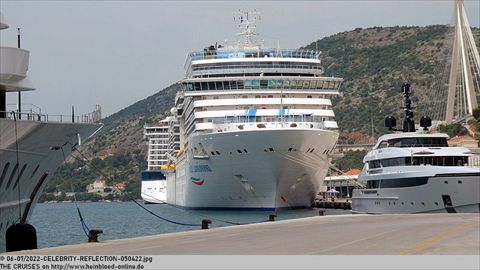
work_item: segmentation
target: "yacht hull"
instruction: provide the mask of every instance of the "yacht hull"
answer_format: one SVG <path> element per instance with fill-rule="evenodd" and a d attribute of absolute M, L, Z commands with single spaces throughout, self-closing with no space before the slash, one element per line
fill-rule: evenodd
<path fill-rule="evenodd" d="M 464 168 L 464 173 L 451 174 L 447 176 L 440 175 L 428 177 L 428 182 L 423 185 L 413 187 L 395 188 L 365 189 L 354 190 L 352 197 L 352 213 L 359 213 L 382 214 L 408 213 L 457 213 L 480 212 L 480 168 Z"/>
<path fill-rule="evenodd" d="M 78 136 L 84 141 L 101 128 L 101 124 L 67 123 L 61 123 L 30 121 L 15 121 L 8 119 L 0 119 L 0 252 L 5 250 L 5 233 L 9 226 L 16 223 L 28 221 L 33 209 L 47 182 L 53 175 L 55 171 L 72 151 L 72 146 L 78 143 Z"/>
<path fill-rule="evenodd" d="M 337 142 L 338 132 L 316 129 L 295 129 L 289 128 L 231 132 L 196 135 L 189 140 L 189 147 L 178 159 L 175 171 L 166 174 L 167 180 L 167 199 L 168 203 L 188 208 L 201 209 L 268 209 L 298 207 L 310 207 L 323 182 L 328 169 L 328 159 L 327 154 L 331 152 Z M 205 150 L 207 156 L 195 156 L 193 149 L 198 147 Z"/>

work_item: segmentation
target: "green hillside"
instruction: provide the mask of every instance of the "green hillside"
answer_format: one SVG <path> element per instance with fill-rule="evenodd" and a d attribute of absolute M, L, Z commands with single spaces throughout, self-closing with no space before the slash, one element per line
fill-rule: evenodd
<path fill-rule="evenodd" d="M 391 114 L 396 115 L 398 119 L 402 102 L 400 91 L 401 84 L 405 81 L 409 81 L 414 92 L 413 98 L 417 119 L 424 113 L 428 112 L 433 108 L 437 108 L 439 99 L 436 92 L 439 86 L 448 76 L 448 65 L 450 58 L 452 34 L 449 27 L 442 25 L 436 25 L 425 27 L 377 27 L 365 29 L 358 28 L 353 31 L 345 32 L 324 38 L 305 47 L 322 51 L 321 59 L 325 68 L 325 76 L 341 76 L 345 80 L 341 88 L 343 96 L 333 100 L 336 119 L 342 132 L 359 131 L 366 134 L 371 134 L 371 119 L 373 119 L 376 135 L 382 134 L 387 131 L 383 126 L 384 117 Z M 480 45 L 480 29 L 474 29 L 475 42 Z"/>

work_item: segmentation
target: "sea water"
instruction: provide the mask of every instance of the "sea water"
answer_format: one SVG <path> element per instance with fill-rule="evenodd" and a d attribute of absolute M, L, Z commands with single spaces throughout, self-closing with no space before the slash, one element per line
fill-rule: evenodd
<path fill-rule="evenodd" d="M 81 243 L 86 242 L 87 238 L 81 224 L 77 208 L 77 204 L 85 223 L 89 229 L 101 229 L 104 233 L 99 235 L 99 240 L 121 239 L 142 236 L 193 230 L 200 230 L 202 219 L 211 219 L 210 228 L 229 226 L 234 226 L 230 223 L 242 223 L 240 224 L 263 222 L 268 220 L 273 211 L 250 211 L 186 210 L 167 205 L 155 204 L 140 204 L 157 215 L 174 222 L 188 224 L 193 226 L 182 225 L 171 223 L 154 216 L 132 202 L 91 202 L 87 203 L 46 203 L 37 204 L 29 222 L 37 229 L 37 239 L 39 248 Z M 276 210 L 277 220 L 282 220 L 318 216 L 318 209 L 294 209 L 290 210 Z M 350 210 L 339 210 L 327 209 L 326 215 L 351 214 Z"/>

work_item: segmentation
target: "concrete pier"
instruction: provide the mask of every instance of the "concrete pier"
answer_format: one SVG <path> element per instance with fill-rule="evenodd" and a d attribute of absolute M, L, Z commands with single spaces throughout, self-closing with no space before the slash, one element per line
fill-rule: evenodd
<path fill-rule="evenodd" d="M 324 216 L 263 223 L 166 234 L 128 239 L 73 245 L 19 252 L 15 254 L 108 254 L 189 255 L 284 255 L 406 255 L 423 254 L 438 255 L 442 254 L 455 255 L 480 255 L 480 216 L 477 212 L 470 214 L 427 214 L 383 215 L 350 215 Z"/>

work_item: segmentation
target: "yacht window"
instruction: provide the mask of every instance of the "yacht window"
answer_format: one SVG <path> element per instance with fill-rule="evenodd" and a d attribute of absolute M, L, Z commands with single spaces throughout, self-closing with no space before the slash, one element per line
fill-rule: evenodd
<path fill-rule="evenodd" d="M 468 165 L 468 157 L 458 156 L 443 156 L 425 157 L 422 156 L 418 157 L 413 157 L 413 160 L 412 165 L 425 165 L 444 166 L 463 166 Z"/>
<path fill-rule="evenodd" d="M 415 138 L 405 138 L 393 139 L 388 141 L 388 147 L 448 147 L 447 140 L 446 138 L 442 137 L 423 137 L 417 138 L 413 137 Z"/>
<path fill-rule="evenodd" d="M 388 146 L 388 145 L 387 141 L 383 141 L 379 144 L 378 148 L 387 148 Z"/>
<path fill-rule="evenodd" d="M 389 179 L 383 179 L 379 184 L 381 188 L 397 188 L 410 187 L 424 185 L 428 183 L 428 177 L 416 177 L 414 178 L 409 178 Z"/>
<path fill-rule="evenodd" d="M 369 189 L 374 189 L 379 188 L 380 182 L 380 180 L 368 180 L 367 183 L 366 188 Z"/>
<path fill-rule="evenodd" d="M 403 166 L 410 165 L 411 161 L 411 158 L 409 157 L 402 157 L 398 158 L 384 159 L 380 160 L 382 167 L 388 167 L 399 166 Z"/>
<path fill-rule="evenodd" d="M 382 167 L 380 165 L 380 161 L 378 160 L 372 160 L 374 161 L 369 161 L 369 169 L 373 169 Z"/>

